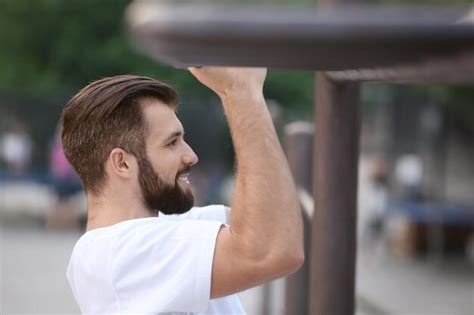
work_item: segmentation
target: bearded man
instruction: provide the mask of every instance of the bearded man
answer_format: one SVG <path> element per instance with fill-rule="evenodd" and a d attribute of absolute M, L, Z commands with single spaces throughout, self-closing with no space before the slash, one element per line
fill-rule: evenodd
<path fill-rule="evenodd" d="M 237 160 L 237 176 L 231 211 L 223 206 L 193 207 L 193 198 L 188 179 L 191 168 L 199 159 L 185 141 L 183 127 L 175 114 L 178 98 L 174 89 L 159 81 L 148 78 L 128 75 L 105 78 L 91 83 L 75 95 L 66 106 L 62 115 L 63 128 L 62 137 L 65 155 L 80 177 L 87 195 L 88 209 L 87 231 L 75 245 L 67 271 L 67 276 L 76 300 L 84 314 L 159 314 L 163 313 L 210 314 L 243 314 L 244 310 L 235 294 L 241 291 L 296 271 L 303 261 L 302 219 L 293 181 L 264 100 L 262 91 L 267 69 L 235 68 L 190 68 L 191 73 L 202 83 L 214 91 L 221 99 L 231 132 Z"/>

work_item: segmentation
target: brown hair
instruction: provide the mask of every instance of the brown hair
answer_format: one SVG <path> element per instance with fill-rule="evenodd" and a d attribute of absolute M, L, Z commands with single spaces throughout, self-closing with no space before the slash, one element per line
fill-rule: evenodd
<path fill-rule="evenodd" d="M 119 147 L 136 156 L 144 154 L 146 149 L 145 140 L 147 133 L 147 127 L 142 112 L 144 98 L 155 98 L 176 110 L 178 102 L 178 96 L 175 90 L 165 83 L 149 78 L 130 75 L 121 75 L 101 79 L 91 83 L 78 92 L 68 103 L 64 109 L 61 117 L 63 126 L 62 141 L 65 155 L 79 176 L 86 191 L 98 194 L 103 186 L 106 178 L 105 169 L 105 162 L 113 149 Z"/>

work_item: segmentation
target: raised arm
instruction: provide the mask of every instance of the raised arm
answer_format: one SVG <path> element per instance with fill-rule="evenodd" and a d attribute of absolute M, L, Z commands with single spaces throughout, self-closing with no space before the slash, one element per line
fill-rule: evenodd
<path fill-rule="evenodd" d="M 296 271 L 302 264 L 304 259 L 302 221 L 301 214 L 293 180 L 285 157 L 279 142 L 263 96 L 263 85 L 267 69 L 235 68 L 191 68 L 190 70 L 197 79 L 217 93 L 223 104 L 233 140 L 237 163 L 237 179 L 230 217 L 230 226 L 221 228 L 217 240 L 213 265 L 211 292 L 211 297 L 215 298 L 238 292 Z"/>

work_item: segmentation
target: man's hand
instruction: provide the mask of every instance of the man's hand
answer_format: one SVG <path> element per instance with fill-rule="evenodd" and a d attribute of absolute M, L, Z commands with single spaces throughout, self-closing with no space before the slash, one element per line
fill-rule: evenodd
<path fill-rule="evenodd" d="M 301 213 L 291 173 L 282 150 L 263 96 L 263 86 L 266 75 L 266 69 L 248 68 L 210 68 L 189 68 L 193 75 L 202 83 L 217 93 L 221 98 L 233 141 L 237 164 L 237 175 L 230 216 L 230 225 L 221 228 L 217 237 L 213 265 L 211 289 L 211 299 L 238 292 L 288 274 L 298 269 L 304 261 L 302 223 Z"/>
<path fill-rule="evenodd" d="M 200 82 L 214 91 L 220 98 L 224 99 L 230 95 L 251 93 L 262 94 L 263 92 L 263 86 L 267 71 L 265 68 L 241 68 L 219 67 L 208 67 L 198 68 L 190 67 L 189 70 Z"/>

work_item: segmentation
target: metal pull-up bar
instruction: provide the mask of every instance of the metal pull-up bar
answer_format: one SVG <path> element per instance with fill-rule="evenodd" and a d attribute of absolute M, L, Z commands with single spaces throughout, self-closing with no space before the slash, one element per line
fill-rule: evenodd
<path fill-rule="evenodd" d="M 279 7 L 240 7 L 191 5 L 165 6 L 153 1 L 138 1 L 130 6 L 127 16 L 128 25 L 137 46 L 151 56 L 175 66 L 206 65 L 262 66 L 280 69 L 298 69 L 328 71 L 331 78 L 337 80 L 416 82 L 421 81 L 456 82 L 474 80 L 474 11 L 457 9 L 407 8 L 378 9 L 369 7 L 345 7 L 314 10 Z"/>
<path fill-rule="evenodd" d="M 312 227 L 310 267 L 310 295 L 308 299 L 309 313 L 317 315 L 346 315 L 354 313 L 357 198 L 357 169 L 359 150 L 360 112 L 360 89 L 357 81 L 426 82 L 458 83 L 474 81 L 474 36 L 473 11 L 457 9 L 401 8 L 379 9 L 364 7 L 331 8 L 338 0 L 319 0 L 324 9 L 314 10 L 280 7 L 178 5 L 164 6 L 157 1 L 134 1 L 127 11 L 127 25 L 133 41 L 138 48 L 153 58 L 177 67 L 196 66 L 257 66 L 280 69 L 299 69 L 321 71 L 317 75 L 315 152 L 313 166 L 313 194 L 315 203 Z M 287 314 L 294 314 L 294 310 L 286 309 Z"/>

